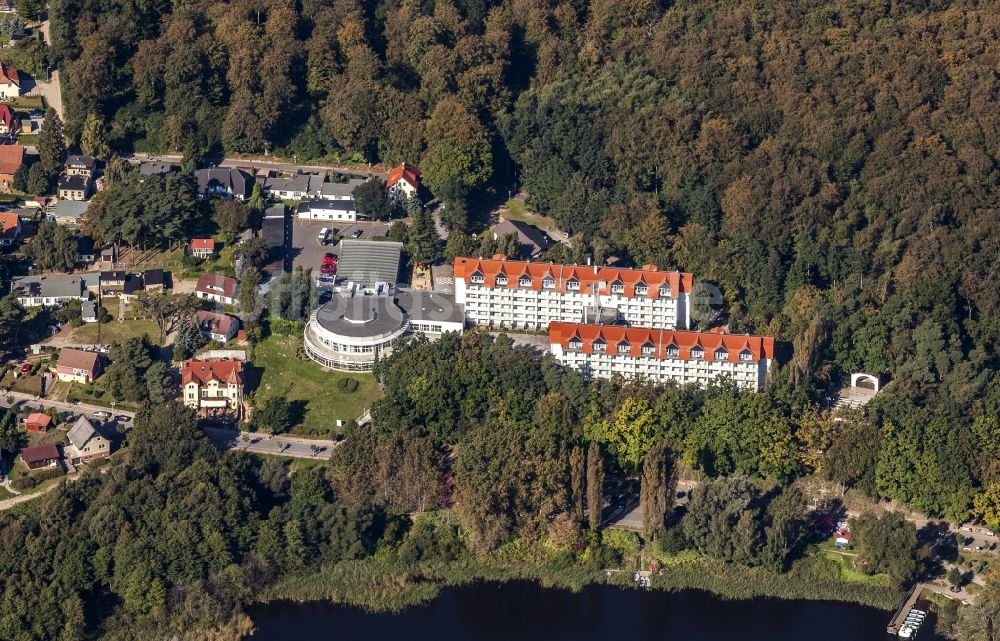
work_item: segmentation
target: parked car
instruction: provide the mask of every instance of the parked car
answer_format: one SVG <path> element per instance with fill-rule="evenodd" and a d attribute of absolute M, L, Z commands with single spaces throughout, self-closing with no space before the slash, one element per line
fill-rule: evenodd
<path fill-rule="evenodd" d="M 360 237 L 361 237 L 362 233 L 363 233 L 361 229 L 357 229 L 352 232 L 351 237 L 356 239 Z"/>

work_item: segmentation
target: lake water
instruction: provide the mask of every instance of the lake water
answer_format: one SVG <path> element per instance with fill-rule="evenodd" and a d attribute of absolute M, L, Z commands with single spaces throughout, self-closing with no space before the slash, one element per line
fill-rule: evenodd
<path fill-rule="evenodd" d="M 273 641 L 325 639 L 340 641 L 377 641 L 384 640 L 423 641 L 608 641 L 656 639 L 684 641 L 886 641 L 885 628 L 891 613 L 863 606 L 833 602 L 760 599 L 749 601 L 724 601 L 700 590 L 672 593 L 650 590 L 621 589 L 609 586 L 590 586 L 578 593 L 556 589 L 546 589 L 530 582 L 518 582 L 503 584 L 487 583 L 446 590 L 435 601 L 394 614 L 373 613 L 358 609 L 321 603 L 276 603 L 255 607 L 250 613 L 258 629 L 252 641 Z M 932 632 L 932 623 L 922 628 L 919 641 L 943 641 Z"/>

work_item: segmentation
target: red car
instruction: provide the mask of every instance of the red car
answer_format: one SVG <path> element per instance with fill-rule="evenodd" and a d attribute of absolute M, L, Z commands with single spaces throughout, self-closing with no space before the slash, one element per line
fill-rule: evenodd
<path fill-rule="evenodd" d="M 337 257 L 331 254 L 328 254 L 324 256 L 321 267 L 321 274 L 326 275 L 335 275 L 337 270 Z"/>
<path fill-rule="evenodd" d="M 31 370 L 33 365 L 29 362 L 24 362 L 21 367 L 20 372 L 22 374 L 28 374 Z"/>

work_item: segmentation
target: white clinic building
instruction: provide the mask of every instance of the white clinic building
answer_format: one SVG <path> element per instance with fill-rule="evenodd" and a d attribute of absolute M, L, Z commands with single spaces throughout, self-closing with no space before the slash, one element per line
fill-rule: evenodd
<path fill-rule="evenodd" d="M 456 303 L 463 305 L 469 322 L 476 325 L 526 330 L 544 330 L 553 322 L 594 322 L 617 321 L 636 327 L 686 328 L 690 326 L 690 295 L 694 280 L 690 273 L 659 270 L 656 266 L 647 265 L 637 270 L 508 260 L 500 254 L 492 259 L 456 257 L 454 268 Z"/>
<path fill-rule="evenodd" d="M 615 326 L 607 326 L 570 323 L 552 323 L 549 328 L 550 351 L 559 364 L 578 371 L 587 377 L 636 379 L 641 378 L 654 383 L 675 382 L 680 385 L 693 384 L 704 387 L 713 381 L 728 379 L 741 388 L 756 391 L 762 388 L 774 356 L 774 338 L 770 337 Z"/>

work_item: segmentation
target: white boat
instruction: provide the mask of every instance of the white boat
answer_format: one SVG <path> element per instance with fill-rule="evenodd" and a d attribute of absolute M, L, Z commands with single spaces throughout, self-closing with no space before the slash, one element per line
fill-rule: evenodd
<path fill-rule="evenodd" d="M 904 625 L 898 632 L 899 638 L 904 639 L 909 639 L 913 637 L 914 629 L 908 626 Z"/>

